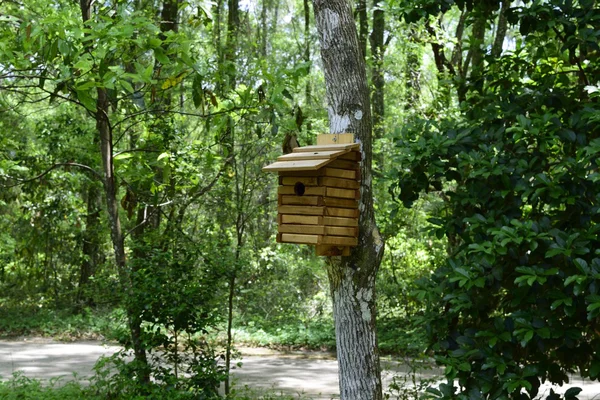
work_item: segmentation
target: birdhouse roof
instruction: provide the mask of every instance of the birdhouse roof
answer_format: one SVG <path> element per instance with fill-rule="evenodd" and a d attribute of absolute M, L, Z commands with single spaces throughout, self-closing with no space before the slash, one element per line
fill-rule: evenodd
<path fill-rule="evenodd" d="M 316 145 L 300 147 L 295 148 L 292 153 L 278 157 L 277 161 L 264 167 L 263 171 L 271 172 L 288 171 L 304 171 L 317 170 L 325 166 L 335 160 L 342 155 L 358 149 L 359 143 L 349 143 L 347 144 L 338 144 Z"/>

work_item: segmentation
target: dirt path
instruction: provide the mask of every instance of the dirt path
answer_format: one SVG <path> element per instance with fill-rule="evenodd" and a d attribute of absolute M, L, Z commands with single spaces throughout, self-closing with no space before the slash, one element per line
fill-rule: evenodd
<path fill-rule="evenodd" d="M 257 389 L 269 389 L 288 394 L 303 394 L 314 399 L 326 399 L 339 398 L 337 361 L 326 353 L 304 353 L 288 354 L 260 349 L 242 349 L 243 359 L 243 366 L 232 371 L 234 385 L 238 387 L 248 386 Z M 9 379 L 13 372 L 20 370 L 27 376 L 42 379 L 49 379 L 62 376 L 66 379 L 72 377 L 74 372 L 81 377 L 93 375 L 92 366 L 101 355 L 109 355 L 119 350 L 118 346 L 108 346 L 96 341 L 89 341 L 69 343 L 62 343 L 44 339 L 28 339 L 16 341 L 0 341 L 0 376 L 4 379 Z M 406 366 L 396 362 L 382 360 L 384 386 L 388 386 L 394 376 L 398 375 L 403 376 L 407 370 Z M 579 398 L 585 400 L 600 399 L 600 383 L 583 382 L 575 378 L 571 384 L 585 388 Z M 566 388 L 558 388 L 557 392 L 564 393 Z"/>

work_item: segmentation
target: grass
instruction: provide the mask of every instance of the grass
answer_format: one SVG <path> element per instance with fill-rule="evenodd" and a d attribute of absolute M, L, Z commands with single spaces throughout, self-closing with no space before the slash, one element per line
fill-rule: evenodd
<path fill-rule="evenodd" d="M 23 336 L 34 336 L 49 337 L 63 341 L 68 341 L 86 339 L 100 339 L 117 340 L 127 334 L 124 316 L 122 310 L 102 311 L 93 311 L 87 308 L 81 314 L 74 314 L 69 311 L 59 311 L 42 308 L 38 309 L 31 307 L 23 307 L 19 308 L 4 309 L 0 316 L 0 338 L 7 338 Z"/>
<path fill-rule="evenodd" d="M 71 381 L 64 381 L 60 379 L 53 379 L 49 381 L 43 381 L 26 377 L 19 372 L 14 374 L 11 379 L 4 381 L 0 378 L 0 399 L 5 400 L 103 400 L 108 398 L 115 400 L 167 399 L 171 400 L 190 399 L 189 393 L 173 391 L 169 388 L 156 388 L 153 392 L 145 394 L 144 396 L 128 394 L 116 394 L 107 388 L 95 386 L 90 388 L 76 379 Z M 292 395 L 279 393 L 274 390 L 256 390 L 245 386 L 240 389 L 235 389 L 227 399 L 232 400 L 311 400 L 302 394 Z"/>
<path fill-rule="evenodd" d="M 299 349 L 322 350 L 331 350 L 335 349 L 335 334 L 332 321 L 316 321 L 305 324 L 295 324 L 276 327 L 257 327 L 250 325 L 239 325 L 234 331 L 234 337 L 237 345 L 243 345 L 251 347 L 268 347 L 278 349 Z"/>
<path fill-rule="evenodd" d="M 43 382 L 39 380 L 26 377 L 20 372 L 16 372 L 12 378 L 6 381 L 0 380 L 0 399 L 7 400 L 35 400 L 39 399 L 50 400 L 71 400 L 90 399 L 88 400 L 102 399 L 102 397 L 89 392 L 78 380 L 64 382 L 60 379 L 53 379 L 47 382 Z"/>

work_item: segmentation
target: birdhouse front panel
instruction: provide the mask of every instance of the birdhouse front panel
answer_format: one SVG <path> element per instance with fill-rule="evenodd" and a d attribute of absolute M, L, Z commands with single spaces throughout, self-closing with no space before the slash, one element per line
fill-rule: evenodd
<path fill-rule="evenodd" d="M 277 238 L 278 242 L 316 245 L 317 255 L 348 255 L 350 248 L 358 245 L 358 203 L 360 196 L 359 143 L 308 146 L 295 148 L 292 153 L 279 157 L 276 162 L 267 166 L 262 170 L 279 172 L 278 201 L 278 234 Z"/>

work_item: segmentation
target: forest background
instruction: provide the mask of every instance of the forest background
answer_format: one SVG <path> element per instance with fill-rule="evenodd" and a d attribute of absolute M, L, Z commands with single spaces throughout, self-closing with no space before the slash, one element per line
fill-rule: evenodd
<path fill-rule="evenodd" d="M 3 1 L 0 10 L 0 329 L 2 335 L 40 334 L 73 338 L 99 336 L 116 339 L 134 350 L 136 363 L 120 364 L 124 377 L 135 376 L 141 387 L 123 384 L 129 391 L 148 390 L 151 374 L 159 390 L 174 386 L 211 395 L 230 367 L 232 343 L 305 348 L 335 348 L 335 341 L 325 263 L 307 246 L 276 244 L 276 179 L 260 170 L 292 141 L 312 145 L 318 133 L 328 132 L 325 86 L 311 4 L 307 1 L 114 1 Z M 599 62 L 600 13 L 595 0 L 527 2 L 359 0 L 352 4 L 370 82 L 373 122 L 373 189 L 376 220 L 385 242 L 385 254 L 377 278 L 377 326 L 381 352 L 411 356 L 434 355 L 451 381 L 460 383 L 462 392 L 491 398 L 521 391 L 534 398 L 541 381 L 563 382 L 571 370 L 596 379 L 600 374 L 598 350 L 600 180 L 598 157 L 600 151 Z M 429 395 L 452 398 L 452 384 L 431 390 Z M 157 347 L 167 351 L 170 362 L 166 367 L 155 360 Z M 192 379 L 182 379 L 183 367 L 195 370 Z M 226 366 L 217 368 L 212 361 L 222 353 Z"/>

